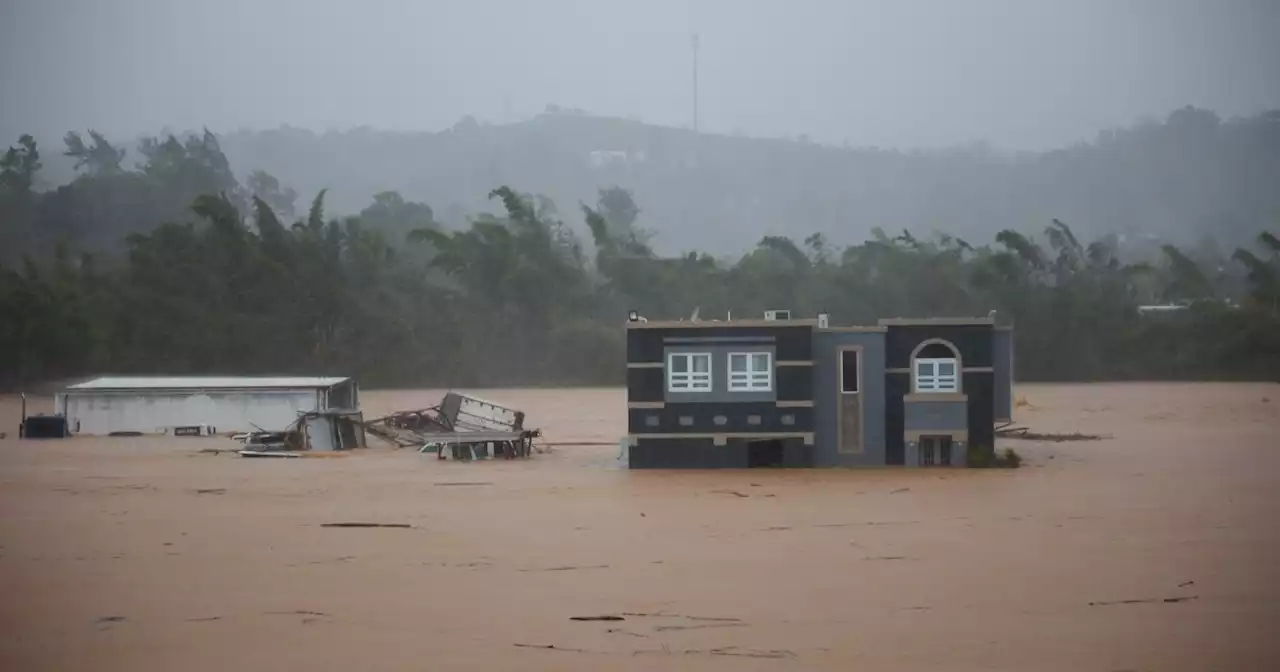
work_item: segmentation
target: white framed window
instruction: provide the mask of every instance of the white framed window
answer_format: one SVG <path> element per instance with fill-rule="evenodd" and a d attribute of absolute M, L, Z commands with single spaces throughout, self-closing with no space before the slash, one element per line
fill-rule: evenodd
<path fill-rule="evenodd" d="M 946 392 L 959 392 L 958 360 L 954 358 L 920 358 L 915 360 L 915 391 L 921 393 Z"/>
<path fill-rule="evenodd" d="M 730 353 L 728 357 L 728 389 L 735 392 L 744 391 L 772 391 L 773 373 L 772 354 L 768 352 L 745 352 L 743 353 Z"/>
<path fill-rule="evenodd" d="M 667 364 L 667 388 L 669 392 L 707 392 L 712 390 L 711 367 L 712 357 L 710 353 L 669 353 Z"/>

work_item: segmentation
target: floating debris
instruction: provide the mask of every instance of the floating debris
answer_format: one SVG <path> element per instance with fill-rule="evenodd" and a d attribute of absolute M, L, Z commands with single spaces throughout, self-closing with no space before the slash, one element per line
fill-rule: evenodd
<path fill-rule="evenodd" d="M 525 413 L 472 396 L 449 391 L 438 405 L 423 409 L 397 412 L 364 423 L 367 431 L 403 447 L 414 447 L 420 452 L 436 453 L 439 460 L 451 456 L 456 460 L 467 461 L 500 457 L 505 459 L 526 458 L 534 452 L 533 440 L 541 436 L 540 430 L 524 428 Z"/>
<path fill-rule="evenodd" d="M 320 527 L 331 528 L 394 528 L 407 529 L 412 528 L 412 524 L 402 523 L 387 523 L 365 522 L 335 522 L 333 523 L 323 523 Z"/>
<path fill-rule="evenodd" d="M 1022 440 L 1056 442 L 1093 441 L 1113 438 L 1108 435 L 1087 434 L 1078 432 L 1068 433 L 1046 433 L 1034 432 L 1025 427 L 1004 426 L 996 429 L 995 435 L 1000 438 Z"/>
<path fill-rule="evenodd" d="M 1089 602 L 1087 606 L 1106 606 L 1136 604 L 1163 603 L 1178 603 L 1196 600 L 1200 596 L 1175 596 L 1177 597 L 1155 598 L 1133 599 L 1113 601 L 1103 601 Z"/>

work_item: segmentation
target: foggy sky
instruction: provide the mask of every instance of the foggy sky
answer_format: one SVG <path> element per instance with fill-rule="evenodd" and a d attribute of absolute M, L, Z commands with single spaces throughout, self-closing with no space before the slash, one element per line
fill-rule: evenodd
<path fill-rule="evenodd" d="M 467 114 L 495 123 L 529 118 L 549 104 L 674 126 L 691 125 L 691 34 L 700 34 L 700 127 L 706 131 L 772 136 L 809 134 L 815 141 L 922 148 L 984 139 L 1005 148 L 1038 149 L 1092 138 L 1097 131 L 1191 104 L 1234 116 L 1280 106 L 1280 2 L 1272 0 L 687 0 L 0 0 L 0 145 L 24 131 L 57 138 L 68 129 L 93 127 L 118 137 L 207 126 L 216 131 L 290 125 L 318 130 L 359 126 L 438 131 Z"/>

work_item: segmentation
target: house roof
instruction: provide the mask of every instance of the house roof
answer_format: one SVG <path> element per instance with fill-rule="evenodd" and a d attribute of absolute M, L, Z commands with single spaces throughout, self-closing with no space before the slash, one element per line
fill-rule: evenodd
<path fill-rule="evenodd" d="M 99 390 L 156 390 L 179 389 L 302 389 L 327 388 L 351 380 L 347 377 L 228 377 L 208 376 L 186 377 L 129 377 L 107 376 L 67 386 L 68 391 Z"/>
<path fill-rule="evenodd" d="M 707 319 L 708 320 L 659 320 L 632 322 L 626 322 L 627 329 L 669 329 L 676 328 L 697 329 L 720 328 L 766 327 L 778 328 L 793 327 L 816 327 L 819 322 L 815 319 L 799 319 L 777 320 L 751 319 L 737 319 L 724 321 Z"/>

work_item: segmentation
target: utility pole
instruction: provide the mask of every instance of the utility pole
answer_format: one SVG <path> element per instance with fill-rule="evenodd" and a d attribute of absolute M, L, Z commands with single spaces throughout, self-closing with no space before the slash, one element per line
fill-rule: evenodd
<path fill-rule="evenodd" d="M 699 41 L 698 34 L 694 33 L 692 37 L 692 55 L 693 75 L 692 79 L 693 89 L 693 129 L 696 134 L 699 128 L 698 111 L 698 55 Z"/>

